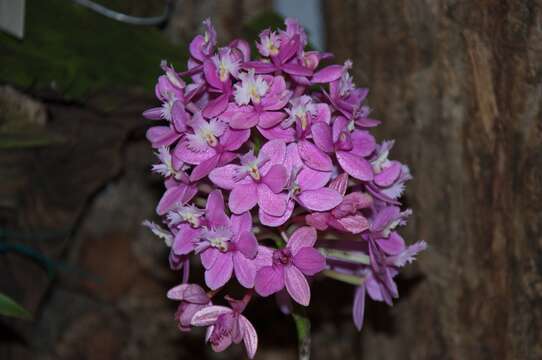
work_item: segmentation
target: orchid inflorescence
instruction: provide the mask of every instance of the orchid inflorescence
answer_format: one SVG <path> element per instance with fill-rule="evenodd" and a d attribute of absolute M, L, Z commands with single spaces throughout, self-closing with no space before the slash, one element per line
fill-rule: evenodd
<path fill-rule="evenodd" d="M 251 59 L 251 49 L 246 41 L 239 39 L 224 47 L 216 48 L 216 33 L 210 21 L 204 21 L 205 33 L 192 39 L 187 71 L 179 73 L 165 62 L 154 92 L 163 105 L 143 112 L 144 117 L 158 123 L 147 130 L 147 137 L 161 162 L 151 169 L 165 178 L 165 191 L 156 209 L 165 227 L 146 221 L 146 225 L 170 247 L 170 267 L 182 271 L 182 283 L 168 291 L 168 298 L 181 301 L 175 317 L 181 330 L 188 331 L 194 326 L 207 327 L 207 339 L 215 351 L 222 351 L 232 343 L 243 342 L 251 359 L 257 347 L 257 334 L 252 324 L 242 313 L 255 294 L 265 297 L 275 294 L 284 312 L 291 308 L 290 299 L 303 306 L 309 305 L 311 295 L 309 280 L 319 274 L 355 285 L 353 319 L 357 328 L 362 329 L 366 292 L 373 300 L 391 303 L 399 295 L 394 279 L 401 267 L 414 260 L 416 254 L 427 247 L 423 240 L 407 247 L 396 228 L 405 224 L 411 210 L 401 210 L 400 197 L 411 175 L 407 166 L 388 158 L 394 141 L 377 143 L 369 131 L 381 122 L 370 117 L 370 108 L 363 104 L 369 90 L 356 87 L 349 72 L 352 64 L 319 66 L 332 54 L 305 50 L 307 36 L 296 20 L 286 19 L 286 30 L 262 31 L 256 44 L 259 60 Z M 214 304 L 213 298 L 233 282 L 232 277 L 246 290 L 241 300 L 225 295 L 228 306 Z M 199 256 L 203 269 L 206 289 L 189 281 L 189 259 Z"/>

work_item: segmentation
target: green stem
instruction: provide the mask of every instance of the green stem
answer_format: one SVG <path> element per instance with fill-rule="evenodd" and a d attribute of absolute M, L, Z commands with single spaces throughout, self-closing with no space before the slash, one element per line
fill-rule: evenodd
<path fill-rule="evenodd" d="M 298 311 L 293 313 L 292 315 L 295 321 L 298 338 L 298 352 L 299 360 L 310 360 L 311 340 L 311 330 L 310 321 L 306 313 L 305 309 L 298 309 Z"/>

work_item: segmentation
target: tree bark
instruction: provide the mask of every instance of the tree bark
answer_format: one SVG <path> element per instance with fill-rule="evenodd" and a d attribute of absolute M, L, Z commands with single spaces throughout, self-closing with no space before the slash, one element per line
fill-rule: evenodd
<path fill-rule="evenodd" d="M 328 50 L 335 52 L 340 60 L 351 58 L 354 62 L 353 72 L 358 86 L 371 87 L 369 103 L 374 110 L 373 115 L 384 122 L 378 133 L 379 137 L 398 139 L 392 155 L 410 165 L 414 175 L 406 194 L 407 205 L 415 211 L 405 235 L 409 240 L 426 239 L 431 249 L 419 257 L 417 272 L 423 274 L 423 280 L 393 308 L 394 331 L 384 334 L 368 324 L 362 336 L 363 359 L 542 359 L 542 29 L 542 1 L 442 1 L 420 0 L 398 1 L 325 1 L 328 35 Z"/>

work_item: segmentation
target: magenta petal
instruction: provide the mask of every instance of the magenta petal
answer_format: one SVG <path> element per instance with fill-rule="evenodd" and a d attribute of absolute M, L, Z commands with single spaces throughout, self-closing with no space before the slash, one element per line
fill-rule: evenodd
<path fill-rule="evenodd" d="M 362 157 L 365 157 L 369 155 L 375 150 L 376 144 L 375 138 L 367 132 L 360 130 L 352 132 L 351 136 L 352 146 L 353 144 L 352 153 Z"/>
<path fill-rule="evenodd" d="M 314 275 L 318 273 L 324 269 L 326 265 L 325 257 L 317 250 L 311 247 L 305 247 L 300 249 L 294 257 L 293 260 L 294 265 L 305 274 L 310 276 Z"/>
<path fill-rule="evenodd" d="M 142 113 L 143 117 L 150 120 L 158 120 L 162 119 L 162 111 L 163 111 L 161 107 L 156 107 L 147 110 Z"/>
<path fill-rule="evenodd" d="M 217 258 L 215 262 L 211 268 L 205 271 L 205 281 L 207 285 L 211 290 L 215 290 L 224 285 L 229 281 L 232 275 L 233 269 L 233 263 L 232 252 L 226 253 L 220 253 Z"/>
<path fill-rule="evenodd" d="M 227 151 L 234 151 L 240 148 L 250 137 L 250 130 L 234 130 L 228 128 L 225 132 L 221 139 L 221 143 Z"/>
<path fill-rule="evenodd" d="M 267 266 L 262 268 L 257 272 L 255 280 L 255 290 L 260 296 L 266 297 L 281 290 L 284 286 L 284 266 Z"/>
<path fill-rule="evenodd" d="M 340 65 L 330 65 L 315 73 L 311 80 L 312 80 L 312 83 L 328 83 L 336 80 L 340 78 L 343 72 L 343 67 Z"/>
<path fill-rule="evenodd" d="M 172 248 L 173 252 L 177 255 L 185 255 L 191 252 L 194 248 L 194 242 L 197 238 L 199 234 L 199 229 L 193 229 L 190 225 L 184 224 L 180 226 L 180 228 L 176 235 Z"/>
<path fill-rule="evenodd" d="M 295 201 L 289 200 L 287 204 L 287 208 L 283 215 L 279 216 L 273 216 L 266 213 L 263 209 L 259 208 L 259 219 L 262 224 L 266 226 L 273 227 L 277 227 L 283 224 L 288 221 L 292 214 L 295 206 Z"/>
<path fill-rule="evenodd" d="M 355 178 L 359 180 L 366 181 L 371 181 L 373 178 L 373 171 L 372 167 L 367 160 L 351 153 L 352 152 L 337 151 L 336 153 L 337 159 L 342 168 L 350 175 Z"/>
<path fill-rule="evenodd" d="M 306 279 L 302 272 L 295 266 L 290 265 L 284 268 L 284 280 L 286 288 L 293 300 L 300 304 L 304 306 L 308 306 L 310 302 L 310 288 Z"/>
<path fill-rule="evenodd" d="M 280 50 L 278 54 L 274 60 L 278 60 L 282 63 L 287 61 L 295 55 L 299 48 L 300 36 L 301 35 L 297 34 L 292 37 L 286 42 L 281 42 L 280 49 Z"/>
<path fill-rule="evenodd" d="M 313 213 L 306 215 L 305 220 L 307 224 L 311 226 L 316 228 L 318 230 L 323 231 L 327 229 L 328 227 L 328 219 L 330 215 L 326 212 L 327 213 Z"/>
<path fill-rule="evenodd" d="M 383 187 L 388 187 L 392 185 L 398 178 L 401 172 L 401 165 L 398 161 L 393 161 L 391 165 L 383 170 L 378 174 L 375 175 L 374 180 L 377 185 Z"/>
<path fill-rule="evenodd" d="M 240 234 L 235 245 L 237 250 L 244 256 L 249 259 L 253 259 L 257 256 L 258 245 L 257 240 L 254 234 L 250 231 L 245 231 Z"/>
<path fill-rule="evenodd" d="M 285 213 L 287 204 L 287 197 L 285 193 L 275 194 L 266 184 L 260 183 L 257 187 L 257 202 L 260 208 L 267 213 L 273 216 L 281 216 Z M 246 188 L 240 191 L 246 192 Z M 239 188 L 245 188 L 243 185 Z"/>
<path fill-rule="evenodd" d="M 286 185 L 288 178 L 287 172 L 285 167 L 277 164 L 272 166 L 267 173 L 263 176 L 262 181 L 265 184 L 275 193 L 278 193 L 283 190 Z"/>
<path fill-rule="evenodd" d="M 188 145 L 188 141 L 180 141 L 175 147 L 173 154 L 180 160 L 189 164 L 197 165 L 206 160 L 210 158 L 216 154 L 215 150 L 211 148 L 206 151 L 200 152 L 196 152 L 191 150 Z"/>
<path fill-rule="evenodd" d="M 317 190 L 309 190 L 301 192 L 298 196 L 298 200 L 302 203 L 303 206 L 311 210 L 316 211 L 326 211 L 332 209 L 341 203 L 342 197 L 337 191 L 329 188 L 322 188 Z"/>
<path fill-rule="evenodd" d="M 300 249 L 304 247 L 313 247 L 316 241 L 317 237 L 317 233 L 314 227 L 305 226 L 297 229 L 290 237 L 288 241 L 287 247 L 290 249 L 291 253 L 295 256 Z"/>
<path fill-rule="evenodd" d="M 218 116 L 225 111 L 228 105 L 228 101 L 229 95 L 227 94 L 223 94 L 216 98 L 210 101 L 203 110 L 202 113 L 204 117 L 209 118 L 217 117 Z"/>
<path fill-rule="evenodd" d="M 172 144 L 179 139 L 183 135 L 178 133 L 172 129 L 168 126 L 153 126 L 147 130 L 146 134 L 146 138 L 150 141 L 153 147 L 156 148 L 163 146 L 168 146 Z"/>
<path fill-rule="evenodd" d="M 209 195 L 207 199 L 206 208 L 206 212 L 205 216 L 210 226 L 215 227 L 222 227 L 228 225 L 229 221 L 224 211 L 224 201 L 222 193 L 220 190 L 213 190 Z"/>
<path fill-rule="evenodd" d="M 368 229 L 369 229 L 369 225 L 368 221 L 364 216 L 360 215 L 351 215 L 353 216 L 348 216 L 338 219 L 338 223 L 348 231 L 354 234 L 358 234 Z"/>
<path fill-rule="evenodd" d="M 332 128 L 332 138 L 334 143 L 337 143 L 339 140 L 340 133 L 345 130 L 346 130 L 347 126 L 348 126 L 349 120 L 342 116 L 338 116 L 333 123 Z"/>
<path fill-rule="evenodd" d="M 210 269 L 214 264 L 220 253 L 221 252 L 217 249 L 212 247 L 209 247 L 200 254 L 200 257 L 203 265 L 205 269 Z"/>
<path fill-rule="evenodd" d="M 204 37 L 201 35 L 197 35 L 191 42 L 189 46 L 190 55 L 196 59 L 202 62 L 205 58 L 204 54 L 201 52 L 201 48 L 202 48 L 204 43 L 205 43 Z"/>
<path fill-rule="evenodd" d="M 258 194 L 257 185 L 252 182 L 244 185 L 239 185 L 235 186 L 230 194 L 229 201 L 229 207 L 231 211 L 235 214 L 240 214 L 250 210 L 258 203 Z"/>
<path fill-rule="evenodd" d="M 256 275 L 256 267 L 253 261 L 247 258 L 240 252 L 235 252 L 233 255 L 233 260 L 235 275 L 240 284 L 246 288 L 253 288 Z"/>
<path fill-rule="evenodd" d="M 406 246 L 403 238 L 396 232 L 392 232 L 388 238 L 376 239 L 379 246 L 386 254 L 391 255 L 396 255 L 400 253 L 405 250 Z"/>
<path fill-rule="evenodd" d="M 228 190 L 233 189 L 236 184 L 235 177 L 240 166 L 231 164 L 212 170 L 209 175 L 209 179 L 216 185 L 221 188 Z"/>
<path fill-rule="evenodd" d="M 251 232 L 252 230 L 252 218 L 250 212 L 246 212 L 239 215 L 235 215 L 235 214 L 231 216 L 231 227 L 234 234 L 239 234 L 243 232 Z"/>
<path fill-rule="evenodd" d="M 265 74 L 274 72 L 276 69 L 275 65 L 271 63 L 266 63 L 258 61 L 250 61 L 245 63 L 244 62 L 243 67 L 247 69 L 254 69 L 256 74 Z"/>
<path fill-rule="evenodd" d="M 249 129 L 257 125 L 259 120 L 258 114 L 253 111 L 238 111 L 240 112 L 235 112 L 231 114 L 229 121 L 230 126 L 234 129 Z"/>
<path fill-rule="evenodd" d="M 298 149 L 300 157 L 302 158 L 306 165 L 316 170 L 323 171 L 330 171 L 334 168 L 330 157 L 312 143 L 308 141 L 300 141 L 298 144 Z"/>
<path fill-rule="evenodd" d="M 197 312 L 192 318 L 191 325 L 196 326 L 207 326 L 211 325 L 216 322 L 219 316 L 225 314 L 233 312 L 230 308 L 223 306 L 213 305 L 204 308 Z"/>
<path fill-rule="evenodd" d="M 269 129 L 265 129 L 260 127 L 258 127 L 259 132 L 268 140 L 281 140 L 287 142 L 291 142 L 295 140 L 295 130 L 292 128 L 288 128 L 284 129 L 279 126 L 276 126 Z"/>
<path fill-rule="evenodd" d="M 258 337 L 256 331 L 253 326 L 246 317 L 240 314 L 239 319 L 240 326 L 243 330 L 243 342 L 246 348 L 247 354 L 250 359 L 254 358 L 258 345 Z"/>
<path fill-rule="evenodd" d="M 313 72 L 313 71 L 301 65 L 296 64 L 292 63 L 288 63 L 281 66 L 281 69 L 285 72 L 291 75 L 298 76 L 311 76 Z"/>
<path fill-rule="evenodd" d="M 210 60 L 206 60 L 204 63 L 203 69 L 205 77 L 205 80 L 213 87 L 217 89 L 222 89 L 222 83 L 218 75 L 218 71 L 214 63 Z"/>
<path fill-rule="evenodd" d="M 163 215 L 174 207 L 178 204 L 182 203 L 183 198 L 185 194 L 186 188 L 187 187 L 183 184 L 176 186 L 174 186 L 166 190 L 159 202 L 157 206 L 156 211 L 158 215 Z"/>
<path fill-rule="evenodd" d="M 185 132 L 187 128 L 186 125 L 189 120 L 189 116 L 185 109 L 184 104 L 180 101 L 175 101 L 171 111 L 173 123 L 176 130 L 180 133 Z"/>
<path fill-rule="evenodd" d="M 304 167 L 299 173 L 296 179 L 299 186 L 302 191 L 319 189 L 325 186 L 329 180 L 331 176 L 331 172 L 325 172 L 314 170 L 308 167 Z"/>
<path fill-rule="evenodd" d="M 356 289 L 353 305 L 353 320 L 356 327 L 360 332 L 362 330 L 364 317 L 365 301 L 365 296 L 366 290 L 364 284 Z"/>
<path fill-rule="evenodd" d="M 216 155 L 202 162 L 194 168 L 190 176 L 190 180 L 191 182 L 195 182 L 203 178 L 208 175 L 211 171 L 217 167 L 220 156 Z"/>
<path fill-rule="evenodd" d="M 334 146 L 332 138 L 332 132 L 330 126 L 324 122 L 319 122 L 312 125 L 311 129 L 313 140 L 318 147 L 323 151 L 329 153 L 334 150 Z"/>
<path fill-rule="evenodd" d="M 266 112 L 262 112 L 259 116 L 259 121 L 258 125 L 263 128 L 267 129 L 272 127 L 276 125 L 286 118 L 286 114 L 283 112 L 264 111 Z"/>
<path fill-rule="evenodd" d="M 286 150 L 286 145 L 284 141 L 280 140 L 271 140 L 263 145 L 259 153 L 266 155 L 269 160 L 268 164 L 272 165 L 275 164 L 283 164 L 285 156 Z"/>

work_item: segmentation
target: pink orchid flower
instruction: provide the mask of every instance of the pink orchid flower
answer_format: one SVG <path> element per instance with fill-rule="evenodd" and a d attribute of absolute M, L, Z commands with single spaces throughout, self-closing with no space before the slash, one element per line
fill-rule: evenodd
<path fill-rule="evenodd" d="M 208 327 L 207 332 L 206 339 L 211 345 L 215 352 L 220 352 L 225 350 L 233 343 L 237 344 L 243 342 L 249 358 L 252 359 L 257 351 L 258 341 L 257 334 L 253 326 L 247 318 L 241 314 L 247 303 L 227 298 L 232 307 L 230 308 L 223 306 L 214 305 L 206 307 L 198 311 L 193 317 L 191 322 L 192 326 L 203 326 Z"/>
<path fill-rule="evenodd" d="M 211 305 L 210 299 L 202 287 L 196 284 L 182 284 L 174 287 L 168 291 L 167 298 L 180 301 L 175 317 L 178 322 L 178 326 L 181 331 L 191 331 L 191 323 L 192 319 L 197 312 Z"/>
<path fill-rule="evenodd" d="M 308 306 L 310 299 L 310 288 L 306 279 L 305 274 L 311 276 L 317 274 L 325 268 L 325 257 L 313 248 L 316 241 L 316 230 L 311 227 L 301 227 L 294 232 L 289 239 L 285 248 L 275 250 L 269 265 L 260 269 L 256 276 L 255 285 L 255 289 L 258 294 L 262 296 L 268 296 L 281 290 L 285 287 L 293 300 L 302 305 Z"/>
<path fill-rule="evenodd" d="M 210 180 L 219 187 L 231 191 L 229 199 L 229 207 L 234 214 L 240 214 L 250 210 L 257 205 L 268 214 L 275 216 L 282 216 L 286 210 L 286 194 L 282 193 L 288 179 L 286 169 L 283 165 L 285 157 L 286 145 L 282 140 L 274 140 L 266 143 L 261 149 L 257 157 L 250 152 L 241 157 L 241 165 L 230 164 L 212 171 L 209 175 Z"/>

